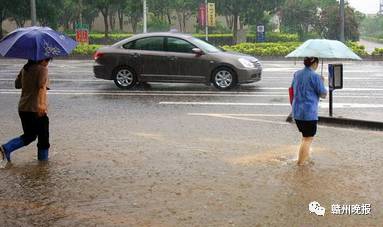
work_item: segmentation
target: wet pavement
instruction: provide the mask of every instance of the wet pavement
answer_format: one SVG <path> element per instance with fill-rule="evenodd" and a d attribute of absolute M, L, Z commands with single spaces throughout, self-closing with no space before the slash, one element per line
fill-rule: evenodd
<path fill-rule="evenodd" d="M 382 170 L 383 155 L 380 151 L 383 144 L 383 132 L 345 128 L 319 126 L 318 135 L 313 144 L 312 163 L 304 167 L 296 167 L 293 161 L 296 157 L 300 136 L 295 126 L 284 121 L 291 108 L 287 104 L 287 88 L 291 80 L 291 73 L 300 66 L 290 62 L 264 62 L 265 71 L 263 80 L 259 83 L 242 86 L 230 92 L 218 92 L 213 88 L 202 85 L 178 84 L 155 84 L 140 86 L 132 91 L 122 91 L 115 88 L 113 82 L 93 79 L 90 61 L 56 61 L 50 66 L 51 81 L 50 102 L 51 158 L 48 163 L 37 163 L 36 158 L 36 148 L 34 144 L 15 152 L 12 157 L 13 163 L 0 171 L 0 226 L 380 226 L 383 221 L 383 193 Z M 336 91 L 336 114 L 351 117 L 362 117 L 382 121 L 383 80 L 381 75 L 383 64 L 375 62 L 346 63 L 345 91 Z M 13 79 L 23 62 L 0 59 L 0 141 L 4 142 L 22 131 L 16 111 L 19 93 L 12 88 Z M 371 204 L 371 213 L 367 215 L 337 215 L 330 213 L 333 205 Z M 327 210 L 324 217 L 309 213 L 308 206 L 311 201 L 317 201 Z M 323 108 L 322 115 L 328 111 Z"/>

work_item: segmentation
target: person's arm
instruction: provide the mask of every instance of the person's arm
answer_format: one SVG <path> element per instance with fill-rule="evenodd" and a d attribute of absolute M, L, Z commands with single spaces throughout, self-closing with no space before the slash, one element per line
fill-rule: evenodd
<path fill-rule="evenodd" d="M 324 82 L 324 77 L 322 76 L 316 76 L 315 79 L 317 81 L 315 81 L 317 93 L 319 97 L 325 99 L 327 96 L 328 91 L 327 90 L 325 87 Z"/>
<path fill-rule="evenodd" d="M 15 88 L 17 89 L 21 89 L 22 87 L 21 76 L 22 78 L 22 70 L 21 70 L 18 75 L 15 81 Z"/>
<path fill-rule="evenodd" d="M 43 115 L 47 114 L 47 87 L 48 75 L 48 71 L 47 67 L 40 66 L 40 71 L 38 77 L 38 90 L 39 88 L 38 97 L 38 112 L 39 116 L 43 116 Z"/>

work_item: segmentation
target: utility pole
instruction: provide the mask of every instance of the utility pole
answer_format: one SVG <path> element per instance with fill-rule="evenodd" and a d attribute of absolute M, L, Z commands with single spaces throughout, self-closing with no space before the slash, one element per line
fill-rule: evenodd
<path fill-rule="evenodd" d="M 340 40 L 341 42 L 345 42 L 345 4 L 344 0 L 340 0 Z"/>
<path fill-rule="evenodd" d="M 36 24 L 36 4 L 35 0 L 30 0 L 31 14 L 31 22 L 32 26 L 35 26 Z"/>
<path fill-rule="evenodd" d="M 82 13 L 83 7 L 82 0 L 79 0 L 79 17 L 81 18 L 79 18 L 81 26 L 82 26 L 83 22 Z"/>
<path fill-rule="evenodd" d="M 208 41 L 208 0 L 205 0 L 205 31 L 206 41 Z"/>
<path fill-rule="evenodd" d="M 146 0 L 143 0 L 143 33 L 147 33 L 147 5 Z"/>

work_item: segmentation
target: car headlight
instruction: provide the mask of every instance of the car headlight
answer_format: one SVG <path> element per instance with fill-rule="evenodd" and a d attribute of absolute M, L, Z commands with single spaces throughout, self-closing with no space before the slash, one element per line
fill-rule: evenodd
<path fill-rule="evenodd" d="M 246 68 L 255 68 L 254 64 L 249 60 L 244 58 L 239 58 L 238 61 Z"/>

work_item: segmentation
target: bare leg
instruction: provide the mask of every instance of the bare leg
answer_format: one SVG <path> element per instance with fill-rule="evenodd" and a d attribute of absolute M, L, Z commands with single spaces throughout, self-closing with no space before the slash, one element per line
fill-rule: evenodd
<path fill-rule="evenodd" d="M 302 140 L 301 145 L 299 151 L 299 155 L 297 163 L 299 165 L 304 165 L 305 161 L 308 159 L 309 155 L 310 148 L 313 141 L 314 137 L 303 137 Z"/>

